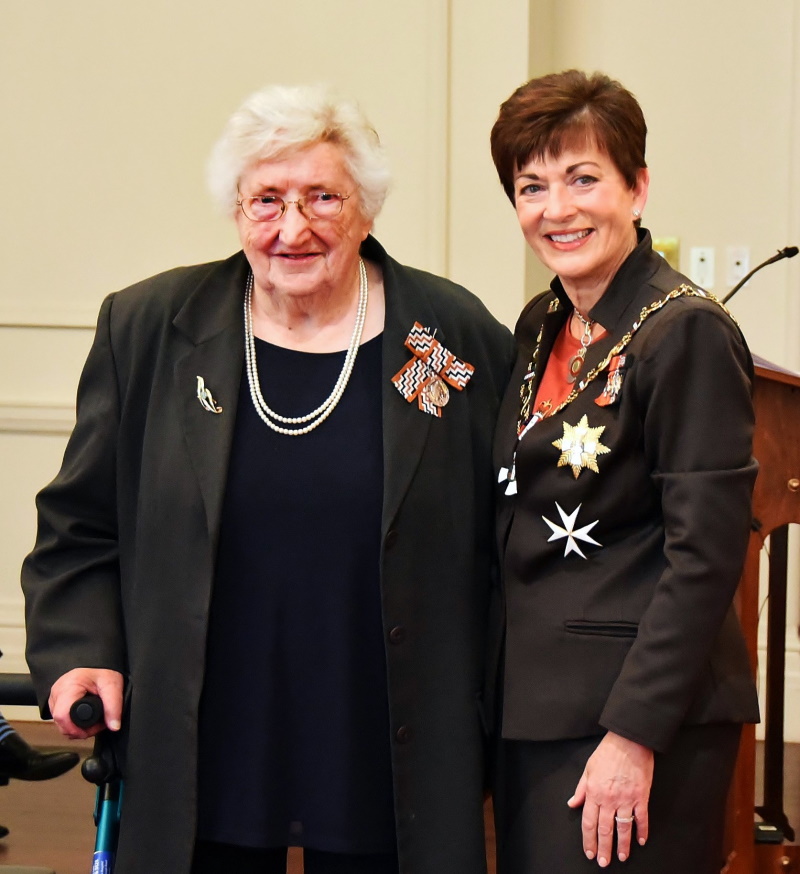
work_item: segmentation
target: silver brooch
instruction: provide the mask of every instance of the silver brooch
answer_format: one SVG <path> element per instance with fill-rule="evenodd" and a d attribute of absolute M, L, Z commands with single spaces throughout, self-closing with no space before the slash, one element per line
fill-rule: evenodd
<path fill-rule="evenodd" d="M 209 412 L 216 414 L 222 413 L 222 407 L 218 405 L 209 389 L 205 386 L 203 377 L 197 375 L 197 397 L 203 408 Z"/>

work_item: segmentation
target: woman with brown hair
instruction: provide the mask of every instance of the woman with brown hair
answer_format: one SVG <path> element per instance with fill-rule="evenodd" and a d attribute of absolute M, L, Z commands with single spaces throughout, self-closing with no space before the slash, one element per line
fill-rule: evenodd
<path fill-rule="evenodd" d="M 741 724 L 758 720 L 757 699 L 741 631 L 731 606 L 748 542 L 756 464 L 752 457 L 751 358 L 739 328 L 719 302 L 669 266 L 653 249 L 649 232 L 639 226 L 650 184 L 645 159 L 646 124 L 633 94 L 606 76 L 573 70 L 531 80 L 503 103 L 491 137 L 493 159 L 527 241 L 541 261 L 556 274 L 549 290 L 528 303 L 516 326 L 517 365 L 501 409 L 494 450 L 500 491 L 499 531 L 504 581 L 505 621 L 494 624 L 495 651 L 502 654 L 502 722 L 496 796 L 499 874 L 567 874 L 608 866 L 649 874 L 716 874 L 720 869 L 725 798 L 736 757 Z"/>

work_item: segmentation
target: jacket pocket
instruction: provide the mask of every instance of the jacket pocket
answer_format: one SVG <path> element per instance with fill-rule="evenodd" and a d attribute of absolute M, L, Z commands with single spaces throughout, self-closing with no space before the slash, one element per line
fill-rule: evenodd
<path fill-rule="evenodd" d="M 619 620 L 596 621 L 586 620 L 566 620 L 563 625 L 566 631 L 573 634 L 627 638 L 636 638 L 638 631 L 638 623 Z"/>

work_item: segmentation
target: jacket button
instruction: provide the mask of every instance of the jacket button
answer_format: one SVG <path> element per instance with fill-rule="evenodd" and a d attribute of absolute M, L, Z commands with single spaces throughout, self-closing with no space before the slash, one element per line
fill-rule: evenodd
<path fill-rule="evenodd" d="M 399 535 L 397 529 L 390 529 L 387 534 L 384 541 L 386 549 L 389 549 L 393 547 L 397 541 Z"/>
<path fill-rule="evenodd" d="M 409 741 L 411 732 L 408 726 L 403 725 L 398 728 L 396 732 L 396 738 L 397 742 L 403 744 Z"/>
<path fill-rule="evenodd" d="M 389 639 L 392 644 L 401 644 L 406 638 L 406 629 L 402 626 L 399 625 L 392 628 L 389 633 Z"/>

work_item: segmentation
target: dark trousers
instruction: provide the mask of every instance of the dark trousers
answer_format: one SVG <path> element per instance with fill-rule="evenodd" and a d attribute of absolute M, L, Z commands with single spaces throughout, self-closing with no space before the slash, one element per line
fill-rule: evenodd
<path fill-rule="evenodd" d="M 679 731 L 668 753 L 655 755 L 654 775 L 649 805 L 650 835 L 644 848 L 633 841 L 629 859 L 621 864 L 614 854 L 608 868 L 599 869 L 596 861 L 589 861 L 582 852 L 581 809 L 569 809 L 566 802 L 573 794 L 587 761 L 601 739 L 597 737 L 548 742 L 503 741 L 499 751 L 495 797 L 498 874 L 598 874 L 599 870 L 633 874 L 719 874 L 723 863 L 722 850 L 726 798 L 735 763 L 741 731 L 740 725 L 687 726 Z"/>
<path fill-rule="evenodd" d="M 287 848 L 262 849 L 242 847 L 207 841 L 196 842 L 191 874 L 285 874 L 287 862 Z M 343 854 L 303 849 L 304 874 L 398 874 L 398 861 L 395 853 L 381 854 Z"/>

